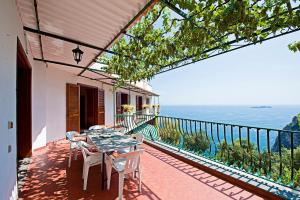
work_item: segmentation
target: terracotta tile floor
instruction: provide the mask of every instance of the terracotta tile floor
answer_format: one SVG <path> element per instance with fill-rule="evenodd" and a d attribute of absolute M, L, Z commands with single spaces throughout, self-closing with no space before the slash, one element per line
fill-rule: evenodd
<path fill-rule="evenodd" d="M 143 170 L 142 187 L 142 195 L 138 191 L 138 181 L 130 179 L 125 181 L 123 199 L 148 199 L 152 200 L 163 199 L 172 200 L 170 199 L 199 200 L 204 199 L 208 200 L 233 199 L 241 200 L 250 199 L 260 199 L 259 197 L 215 177 L 176 159 L 149 146 L 143 145 L 145 152 L 142 157 Z M 68 144 L 65 140 L 48 146 L 35 152 L 32 158 L 32 162 L 29 166 L 28 178 L 26 177 L 19 195 L 22 199 L 81 199 L 116 199 L 118 195 L 117 189 L 118 187 L 118 175 L 114 174 L 112 178 L 111 187 L 110 191 L 105 190 L 101 192 L 100 173 L 100 166 L 91 167 L 88 182 L 88 187 L 87 191 L 82 191 L 83 182 L 81 178 L 82 170 L 82 158 L 80 155 L 77 161 L 73 160 L 71 168 L 67 168 L 68 148 Z"/>

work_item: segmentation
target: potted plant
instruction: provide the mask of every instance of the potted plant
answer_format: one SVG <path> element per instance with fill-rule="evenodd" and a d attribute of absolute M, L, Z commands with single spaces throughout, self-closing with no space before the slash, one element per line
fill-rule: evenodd
<path fill-rule="evenodd" d="M 126 104 L 122 105 L 122 107 L 125 115 L 126 114 L 132 114 L 134 110 L 134 106 L 129 104 Z"/>
<path fill-rule="evenodd" d="M 144 104 L 143 106 L 142 104 L 142 109 L 143 107 L 144 114 L 148 115 L 150 112 L 150 105 L 148 104 Z"/>
<path fill-rule="evenodd" d="M 159 114 L 160 105 L 158 104 L 153 104 L 152 106 L 154 114 Z"/>

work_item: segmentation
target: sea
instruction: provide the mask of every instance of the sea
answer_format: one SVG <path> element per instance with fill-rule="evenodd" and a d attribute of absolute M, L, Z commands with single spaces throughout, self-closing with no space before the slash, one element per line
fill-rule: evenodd
<path fill-rule="evenodd" d="M 239 125 L 275 129 L 282 129 L 288 124 L 292 121 L 292 118 L 300 113 L 300 105 L 294 105 L 258 106 L 234 106 L 190 105 L 160 105 L 160 116 L 165 116 L 197 120 Z M 267 146 L 266 133 L 260 133 L 260 148 L 266 148 Z M 272 147 L 278 134 L 275 132 L 271 132 L 270 137 L 270 143 Z M 251 132 L 250 136 L 253 143 L 257 143 L 256 132 Z M 238 130 L 234 128 L 234 140 L 238 139 Z M 244 130 L 242 134 L 243 139 L 247 138 L 247 134 Z M 228 129 L 226 138 L 230 141 L 230 134 L 228 134 L 229 130 Z M 220 140 L 224 139 L 223 135 L 220 131 Z M 215 133 L 213 136 L 215 140 L 217 136 Z M 216 133 L 216 129 L 212 132 Z"/>

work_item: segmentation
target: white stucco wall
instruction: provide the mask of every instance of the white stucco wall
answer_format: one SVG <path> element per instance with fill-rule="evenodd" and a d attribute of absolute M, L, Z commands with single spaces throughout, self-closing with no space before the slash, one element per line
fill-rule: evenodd
<path fill-rule="evenodd" d="M 46 67 L 44 63 L 36 61 L 34 61 L 34 64 L 32 68 L 32 144 L 33 149 L 35 149 L 46 145 L 47 141 L 47 128 L 46 121 L 47 117 L 46 108 L 45 110 L 47 103 L 47 91 L 46 86 L 47 88 L 46 75 Z"/>
<path fill-rule="evenodd" d="M 22 25 L 17 12 L 15 1 L 11 0 L 0 0 L 0 133 L 1 137 L 0 152 L 0 159 L 1 163 L 0 172 L 0 199 L 6 200 L 7 199 L 17 199 L 16 170 L 16 63 L 17 41 L 18 37 L 25 48 L 24 35 L 22 29 Z M 12 121 L 14 125 L 13 129 L 8 129 L 8 121 Z M 8 152 L 8 147 L 11 146 L 11 152 Z M 32 63 L 32 58 L 28 60 Z"/>
<path fill-rule="evenodd" d="M 137 82 L 136 81 L 135 85 L 146 90 L 150 91 L 154 90 L 151 88 L 153 87 L 149 84 L 150 83 L 144 80 L 141 81 Z"/>
<path fill-rule="evenodd" d="M 146 98 L 149 98 L 150 100 L 150 104 L 151 102 L 151 97 L 143 94 L 138 93 L 131 91 L 130 92 L 130 104 L 134 106 L 134 111 L 136 111 L 136 96 L 142 96 L 143 98 L 143 104 L 146 104 Z M 129 94 L 129 91 L 124 89 L 118 89 L 117 92 L 121 92 L 124 93 Z"/>

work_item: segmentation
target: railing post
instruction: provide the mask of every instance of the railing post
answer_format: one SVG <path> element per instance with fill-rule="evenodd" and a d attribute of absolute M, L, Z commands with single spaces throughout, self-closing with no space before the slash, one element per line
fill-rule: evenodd
<path fill-rule="evenodd" d="M 225 144 L 227 155 L 227 159 L 226 164 L 228 164 L 229 160 L 229 150 L 227 142 L 226 133 L 226 126 L 224 123 L 223 126 L 224 130 L 223 128 L 224 134 L 224 138 Z"/>
<path fill-rule="evenodd" d="M 242 150 L 242 163 L 244 163 L 245 157 L 244 152 L 244 148 L 242 144 L 241 133 L 241 131 L 242 127 L 240 126 L 238 126 L 238 129 L 239 133 L 238 131 L 239 136 L 239 140 L 240 146 Z"/>
<path fill-rule="evenodd" d="M 222 143 L 220 143 L 219 130 L 219 124 L 217 122 L 216 126 L 217 124 L 217 137 L 219 145 Z"/>
<path fill-rule="evenodd" d="M 211 135 L 214 145 L 214 158 L 215 158 L 217 151 L 217 146 L 214 140 L 213 131 L 213 123 L 210 123 L 210 131 Z"/>
<path fill-rule="evenodd" d="M 277 181 L 281 182 L 282 178 L 282 169 L 283 171 L 282 166 L 282 158 L 281 143 L 281 131 L 278 131 L 278 136 L 279 150 L 280 163 L 280 167 L 279 172 L 280 170 L 279 175 L 279 180 Z"/>
<path fill-rule="evenodd" d="M 247 151 L 249 155 L 250 153 L 250 168 L 247 170 L 251 172 L 253 167 L 253 160 L 251 147 L 250 144 L 251 146 L 250 141 L 250 129 L 251 128 L 247 127 Z"/>
<path fill-rule="evenodd" d="M 271 175 L 271 171 L 272 165 L 271 167 L 272 163 L 271 157 L 270 142 L 270 131 L 271 130 L 267 129 L 267 141 L 268 155 L 268 163 L 269 161 L 268 165 L 269 163 L 268 170 L 268 176 L 270 179 Z"/>
<path fill-rule="evenodd" d="M 205 133 L 208 141 L 211 141 L 208 136 L 208 133 L 207 124 L 208 123 L 204 122 L 205 128 Z M 210 142 L 209 147 L 210 152 L 209 156 L 213 155 L 212 154 L 212 146 Z M 201 126 L 201 121 L 200 124 Z"/>
<path fill-rule="evenodd" d="M 290 184 L 293 188 L 294 186 L 294 134 L 295 133 L 291 132 L 291 173 Z"/>
<path fill-rule="evenodd" d="M 261 172 L 260 171 L 262 167 L 261 157 L 260 148 L 260 142 L 259 135 L 260 129 L 258 128 L 256 129 L 257 137 L 257 146 L 258 152 L 259 164 L 258 175 L 261 175 Z"/>
<path fill-rule="evenodd" d="M 231 139 L 232 145 L 234 148 L 234 144 L 233 133 L 233 127 L 235 126 L 231 125 L 230 124 L 231 129 L 230 127 L 231 131 Z"/>

